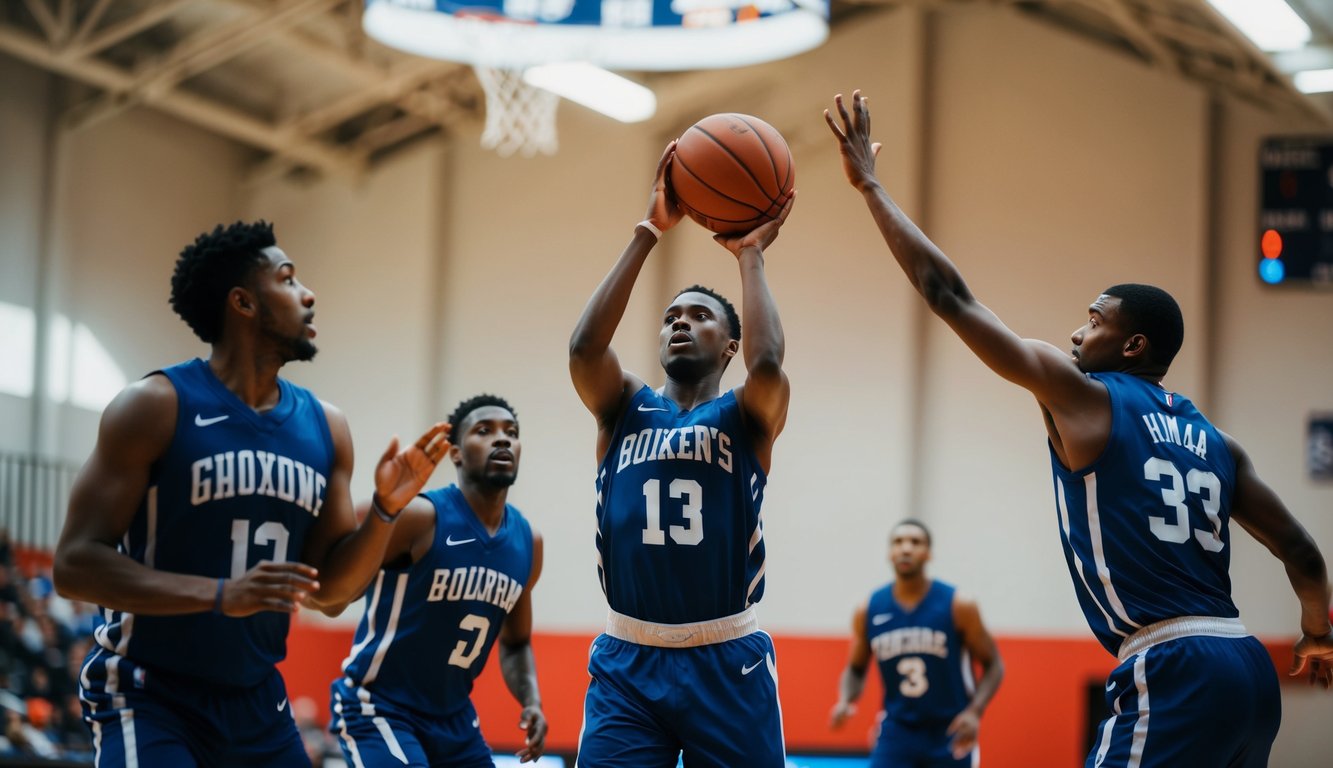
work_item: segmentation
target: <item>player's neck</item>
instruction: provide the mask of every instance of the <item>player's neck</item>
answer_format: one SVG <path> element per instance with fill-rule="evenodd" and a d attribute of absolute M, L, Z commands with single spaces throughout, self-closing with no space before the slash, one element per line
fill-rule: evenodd
<path fill-rule="evenodd" d="M 893 591 L 894 598 L 901 604 L 913 606 L 921 601 L 929 590 L 932 582 L 923 572 L 914 576 L 900 577 L 895 580 Z"/>
<path fill-rule="evenodd" d="M 504 513 L 507 497 L 507 488 L 501 488 L 479 487 L 472 483 L 460 483 L 460 488 L 473 513 L 487 530 L 489 534 L 494 535 L 503 523 Z"/>
<path fill-rule="evenodd" d="M 275 407 L 279 400 L 278 373 L 284 362 L 279 356 L 256 354 L 254 350 L 244 349 L 247 345 L 219 342 L 214 344 L 208 362 L 212 371 L 221 383 L 244 403 L 258 412 L 263 412 Z"/>
<path fill-rule="evenodd" d="M 662 396 L 672 400 L 681 410 L 690 410 L 699 405 L 717 399 L 720 393 L 720 385 L 721 371 L 714 374 L 710 374 L 695 381 L 681 381 L 668 376 L 661 392 Z"/>

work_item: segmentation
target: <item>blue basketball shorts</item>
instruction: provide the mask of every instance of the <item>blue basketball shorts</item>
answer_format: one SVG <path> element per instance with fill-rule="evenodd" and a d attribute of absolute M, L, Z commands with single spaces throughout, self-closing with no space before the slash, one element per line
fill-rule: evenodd
<path fill-rule="evenodd" d="M 1230 768 L 1261 768 L 1268 765 L 1269 753 L 1279 727 L 1281 704 L 1277 673 L 1266 650 L 1254 636 L 1224 637 L 1192 635 L 1169 640 L 1128 655 L 1107 679 L 1105 697 L 1112 715 L 1101 723 L 1094 746 L 1085 763 L 1086 768 L 1177 768 L 1181 766 L 1226 766 Z"/>
<path fill-rule="evenodd" d="M 961 759 L 952 757 L 951 738 L 947 733 L 948 723 L 934 724 L 911 724 L 885 718 L 881 721 L 879 736 L 871 755 L 870 768 L 969 768 L 979 763 L 979 748 L 975 748 Z"/>
<path fill-rule="evenodd" d="M 685 768 L 784 768 L 785 756 L 774 647 L 768 633 L 756 631 L 728 641 L 689 647 L 661 647 L 637 643 L 602 634 L 592 643 L 588 668 L 591 679 L 585 699 L 583 728 L 579 743 L 576 768 L 674 768 L 682 758 Z"/>
<path fill-rule="evenodd" d="M 331 718 L 329 730 L 336 736 L 348 766 L 352 768 L 404 768 L 493 768 L 492 753 L 481 732 L 477 714 L 470 700 L 466 700 L 456 711 L 444 717 L 426 715 L 394 704 L 368 688 L 355 685 L 341 677 L 331 685 Z"/>
<path fill-rule="evenodd" d="M 96 767 L 101 768 L 229 768 L 309 766 L 309 761 L 289 706 L 284 681 L 275 668 L 260 684 L 249 688 L 224 687 L 195 679 L 147 668 L 95 645 L 81 670 L 80 691 L 84 716 L 92 731 Z"/>

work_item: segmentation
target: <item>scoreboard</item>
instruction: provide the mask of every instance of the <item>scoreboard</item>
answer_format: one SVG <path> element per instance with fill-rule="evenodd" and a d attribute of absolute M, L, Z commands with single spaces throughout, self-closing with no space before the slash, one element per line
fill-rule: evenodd
<path fill-rule="evenodd" d="M 1333 137 L 1275 137 L 1264 140 L 1260 148 L 1261 195 L 1257 243 L 1258 275 L 1263 282 L 1272 285 L 1313 285 L 1333 289 Z"/>

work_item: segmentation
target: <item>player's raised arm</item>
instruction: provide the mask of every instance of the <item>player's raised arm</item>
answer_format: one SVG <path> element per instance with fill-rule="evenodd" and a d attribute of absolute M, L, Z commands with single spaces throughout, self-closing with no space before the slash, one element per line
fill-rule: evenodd
<path fill-rule="evenodd" d="M 55 553 L 53 577 L 61 595 L 138 615 L 168 615 L 217 611 L 240 617 L 264 610 L 295 612 L 311 590 L 318 588 L 315 569 L 300 563 L 261 563 L 239 578 L 221 582 L 217 579 L 157 570 L 116 551 L 148 490 L 151 467 L 169 448 L 176 427 L 177 393 L 166 376 L 153 375 L 127 386 L 105 410 L 100 425 L 96 446 L 73 484 L 66 520 Z"/>
<path fill-rule="evenodd" d="M 845 173 L 852 186 L 862 193 L 874 219 L 897 262 L 933 312 L 946 322 L 985 364 L 1002 377 L 1031 391 L 1046 406 L 1086 404 L 1085 398 L 1102 397 L 1097 388 L 1086 381 L 1068 353 L 1048 343 L 1020 338 L 972 295 L 959 270 L 894 202 L 875 175 L 875 160 L 881 145 L 870 141 L 870 116 L 866 99 L 855 90 L 849 112 L 840 93 L 835 99 L 836 119 L 827 109 L 824 116 L 839 146 Z"/>
<path fill-rule="evenodd" d="M 343 413 L 325 402 L 324 407 L 334 445 L 335 459 L 321 514 L 306 543 L 302 559 L 320 569 L 321 587 L 309 597 L 312 603 L 328 613 L 354 600 L 383 562 L 392 527 L 399 514 L 421 490 L 450 447 L 448 424 L 437 423 L 411 445 L 401 450 L 395 436 L 378 462 L 375 474 L 375 490 L 369 515 L 358 525 L 351 498 L 350 483 L 353 461 L 351 436 Z"/>
<path fill-rule="evenodd" d="M 626 309 L 634 285 L 649 253 L 662 233 L 673 227 L 682 218 L 682 212 L 666 190 L 666 170 L 672 159 L 675 141 L 667 145 L 657 167 L 645 220 L 636 226 L 630 241 L 615 264 L 591 296 L 571 336 L 569 347 L 569 367 L 574 386 L 584 404 L 604 428 L 613 424 L 624 400 L 643 384 L 639 379 L 621 368 L 619 359 L 609 345 Z"/>

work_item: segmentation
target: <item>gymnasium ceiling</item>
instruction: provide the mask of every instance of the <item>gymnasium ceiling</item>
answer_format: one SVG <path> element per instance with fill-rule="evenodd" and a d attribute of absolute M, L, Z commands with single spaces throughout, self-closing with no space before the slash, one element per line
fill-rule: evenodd
<path fill-rule="evenodd" d="M 403 55 L 366 37 L 359 26 L 363 0 L 1 0 L 0 5 L 0 52 L 60 76 L 63 127 L 78 130 L 137 105 L 159 110 L 253 149 L 256 157 L 252 179 L 291 173 L 357 174 L 389 154 L 421 139 L 481 122 L 486 100 L 469 66 Z M 1291 85 L 1288 73 L 1302 68 L 1333 67 L 1333 1 L 1287 0 L 1313 29 L 1313 40 L 1305 50 L 1270 56 L 1258 50 L 1203 0 L 831 0 L 832 35 L 869 13 L 900 6 L 964 8 L 969 5 L 1004 5 L 1078 36 L 1179 76 L 1274 110 L 1312 115 L 1333 129 L 1333 98 L 1303 96 Z M 685 75 L 645 72 L 640 78 L 664 99 Z"/>

